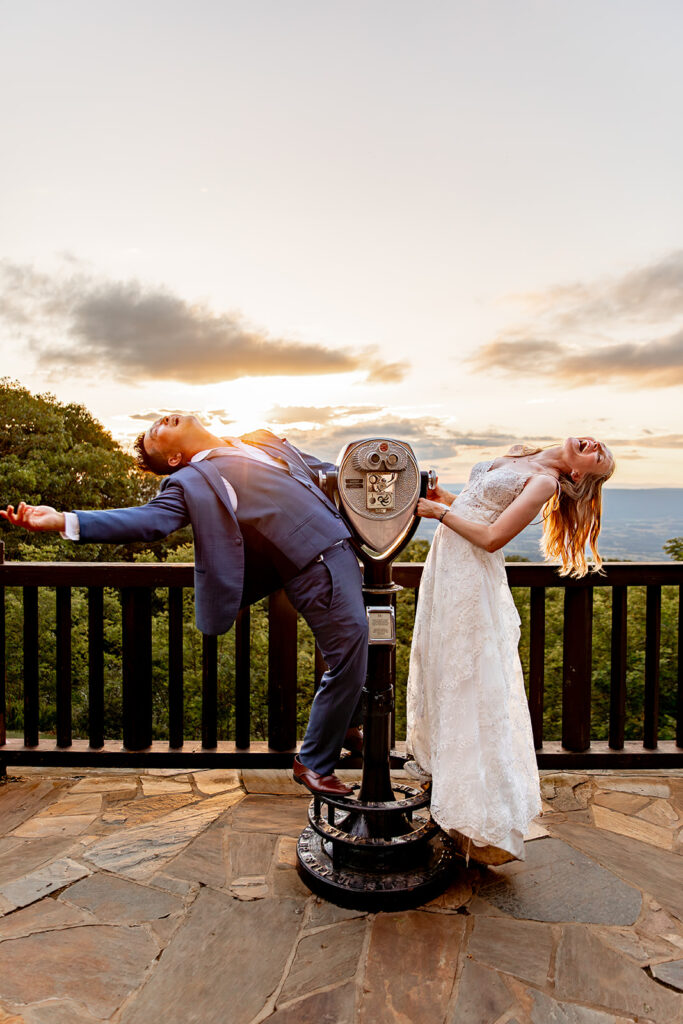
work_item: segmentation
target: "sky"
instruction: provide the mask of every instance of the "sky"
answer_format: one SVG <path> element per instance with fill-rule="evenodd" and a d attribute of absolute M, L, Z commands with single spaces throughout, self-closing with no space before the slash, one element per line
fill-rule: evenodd
<path fill-rule="evenodd" d="M 84 404 L 125 445 L 161 411 L 195 411 L 222 436 L 267 426 L 307 450 L 332 459 L 346 442 L 368 436 L 387 435 L 410 442 L 424 468 L 435 467 L 445 482 L 465 481 L 473 462 L 501 454 L 519 440 L 548 445 L 567 436 L 595 435 L 612 447 L 618 461 L 613 487 L 683 486 L 683 61 L 683 7 L 678 0 L 257 0 L 59 0 L 0 0 L 0 373 L 34 390 Z"/>

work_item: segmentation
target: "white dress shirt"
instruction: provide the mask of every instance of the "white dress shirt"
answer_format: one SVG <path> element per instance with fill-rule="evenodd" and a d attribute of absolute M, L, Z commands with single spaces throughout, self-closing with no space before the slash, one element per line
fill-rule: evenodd
<path fill-rule="evenodd" d="M 277 461 L 254 446 L 247 445 L 237 437 L 224 438 L 226 446 L 234 449 L 233 456 L 245 458 L 264 463 L 283 471 L 287 469 L 285 464 Z M 80 528 L 77 514 L 72 512 L 65 512 L 65 530 L 60 534 L 63 539 L 78 541 L 80 537 Z M 238 497 L 236 491 L 229 481 L 223 478 L 229 500 L 235 512 L 238 506 Z M 223 447 L 217 445 L 216 447 L 204 450 L 195 454 L 190 461 L 197 462 L 204 460 L 213 452 Z"/>

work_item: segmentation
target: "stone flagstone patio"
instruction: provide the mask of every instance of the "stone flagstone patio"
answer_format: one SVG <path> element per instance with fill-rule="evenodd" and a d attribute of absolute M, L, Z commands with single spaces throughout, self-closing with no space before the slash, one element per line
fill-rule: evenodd
<path fill-rule="evenodd" d="M 295 843 L 306 820 L 307 799 L 284 772 L 67 771 L 24 769 L 0 784 L 0 1024 L 145 1024 L 156 1020 L 169 1024 L 413 1024 L 683 1024 L 683 773 L 542 773 L 544 812 L 528 837 L 525 861 L 490 870 L 461 863 L 448 892 L 420 909 L 392 914 L 368 914 L 340 909 L 309 894 L 295 871 Z"/>

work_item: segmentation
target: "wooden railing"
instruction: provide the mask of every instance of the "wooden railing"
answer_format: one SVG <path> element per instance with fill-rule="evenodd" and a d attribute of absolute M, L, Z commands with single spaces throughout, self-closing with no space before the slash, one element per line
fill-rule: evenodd
<path fill-rule="evenodd" d="M 250 609 L 242 609 L 234 630 L 234 741 L 217 740 L 218 646 L 216 637 L 202 638 L 201 742 L 184 738 L 183 709 L 183 591 L 193 585 L 192 564 L 68 563 L 0 562 L 0 769 L 5 765 L 194 766 L 289 767 L 297 741 L 297 615 L 282 592 L 269 598 L 268 679 L 268 741 L 252 742 L 250 721 L 251 635 Z M 680 597 L 683 586 L 683 563 L 615 563 L 607 565 L 605 574 L 577 581 L 561 578 L 551 566 L 511 562 L 507 567 L 510 586 L 530 589 L 528 671 L 529 704 L 539 767 L 567 768 L 683 768 L 683 635 Z M 593 595 L 596 587 L 612 589 L 609 739 L 591 742 L 591 659 Z M 642 738 L 625 741 L 627 658 L 627 603 L 629 587 L 647 587 Z M 547 742 L 543 735 L 547 588 L 564 590 L 561 741 Z M 120 591 L 122 632 L 122 742 L 105 738 L 103 593 L 106 587 Z M 23 589 L 23 739 L 5 736 L 5 686 L 6 670 L 5 589 L 12 587 Z M 659 707 L 661 587 L 678 588 L 676 739 L 658 740 Z M 72 588 L 88 588 L 88 740 L 72 738 Z M 56 739 L 39 736 L 40 681 L 38 588 L 55 588 L 55 651 Z M 168 739 L 152 741 L 152 593 L 166 590 L 168 618 Z M 422 564 L 400 562 L 393 567 L 396 582 L 419 593 Z M 316 683 L 325 667 L 317 651 L 314 672 Z"/>

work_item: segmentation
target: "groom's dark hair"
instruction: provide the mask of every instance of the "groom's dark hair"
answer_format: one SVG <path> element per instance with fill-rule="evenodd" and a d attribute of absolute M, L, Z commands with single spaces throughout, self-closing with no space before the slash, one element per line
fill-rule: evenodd
<path fill-rule="evenodd" d="M 135 456 L 138 467 L 144 471 L 151 472 L 160 476 L 168 476 L 183 467 L 181 465 L 175 466 L 170 466 L 166 460 L 161 456 L 157 454 L 152 454 L 147 451 L 144 444 L 145 438 L 145 431 L 135 439 L 133 447 L 135 452 Z"/>

